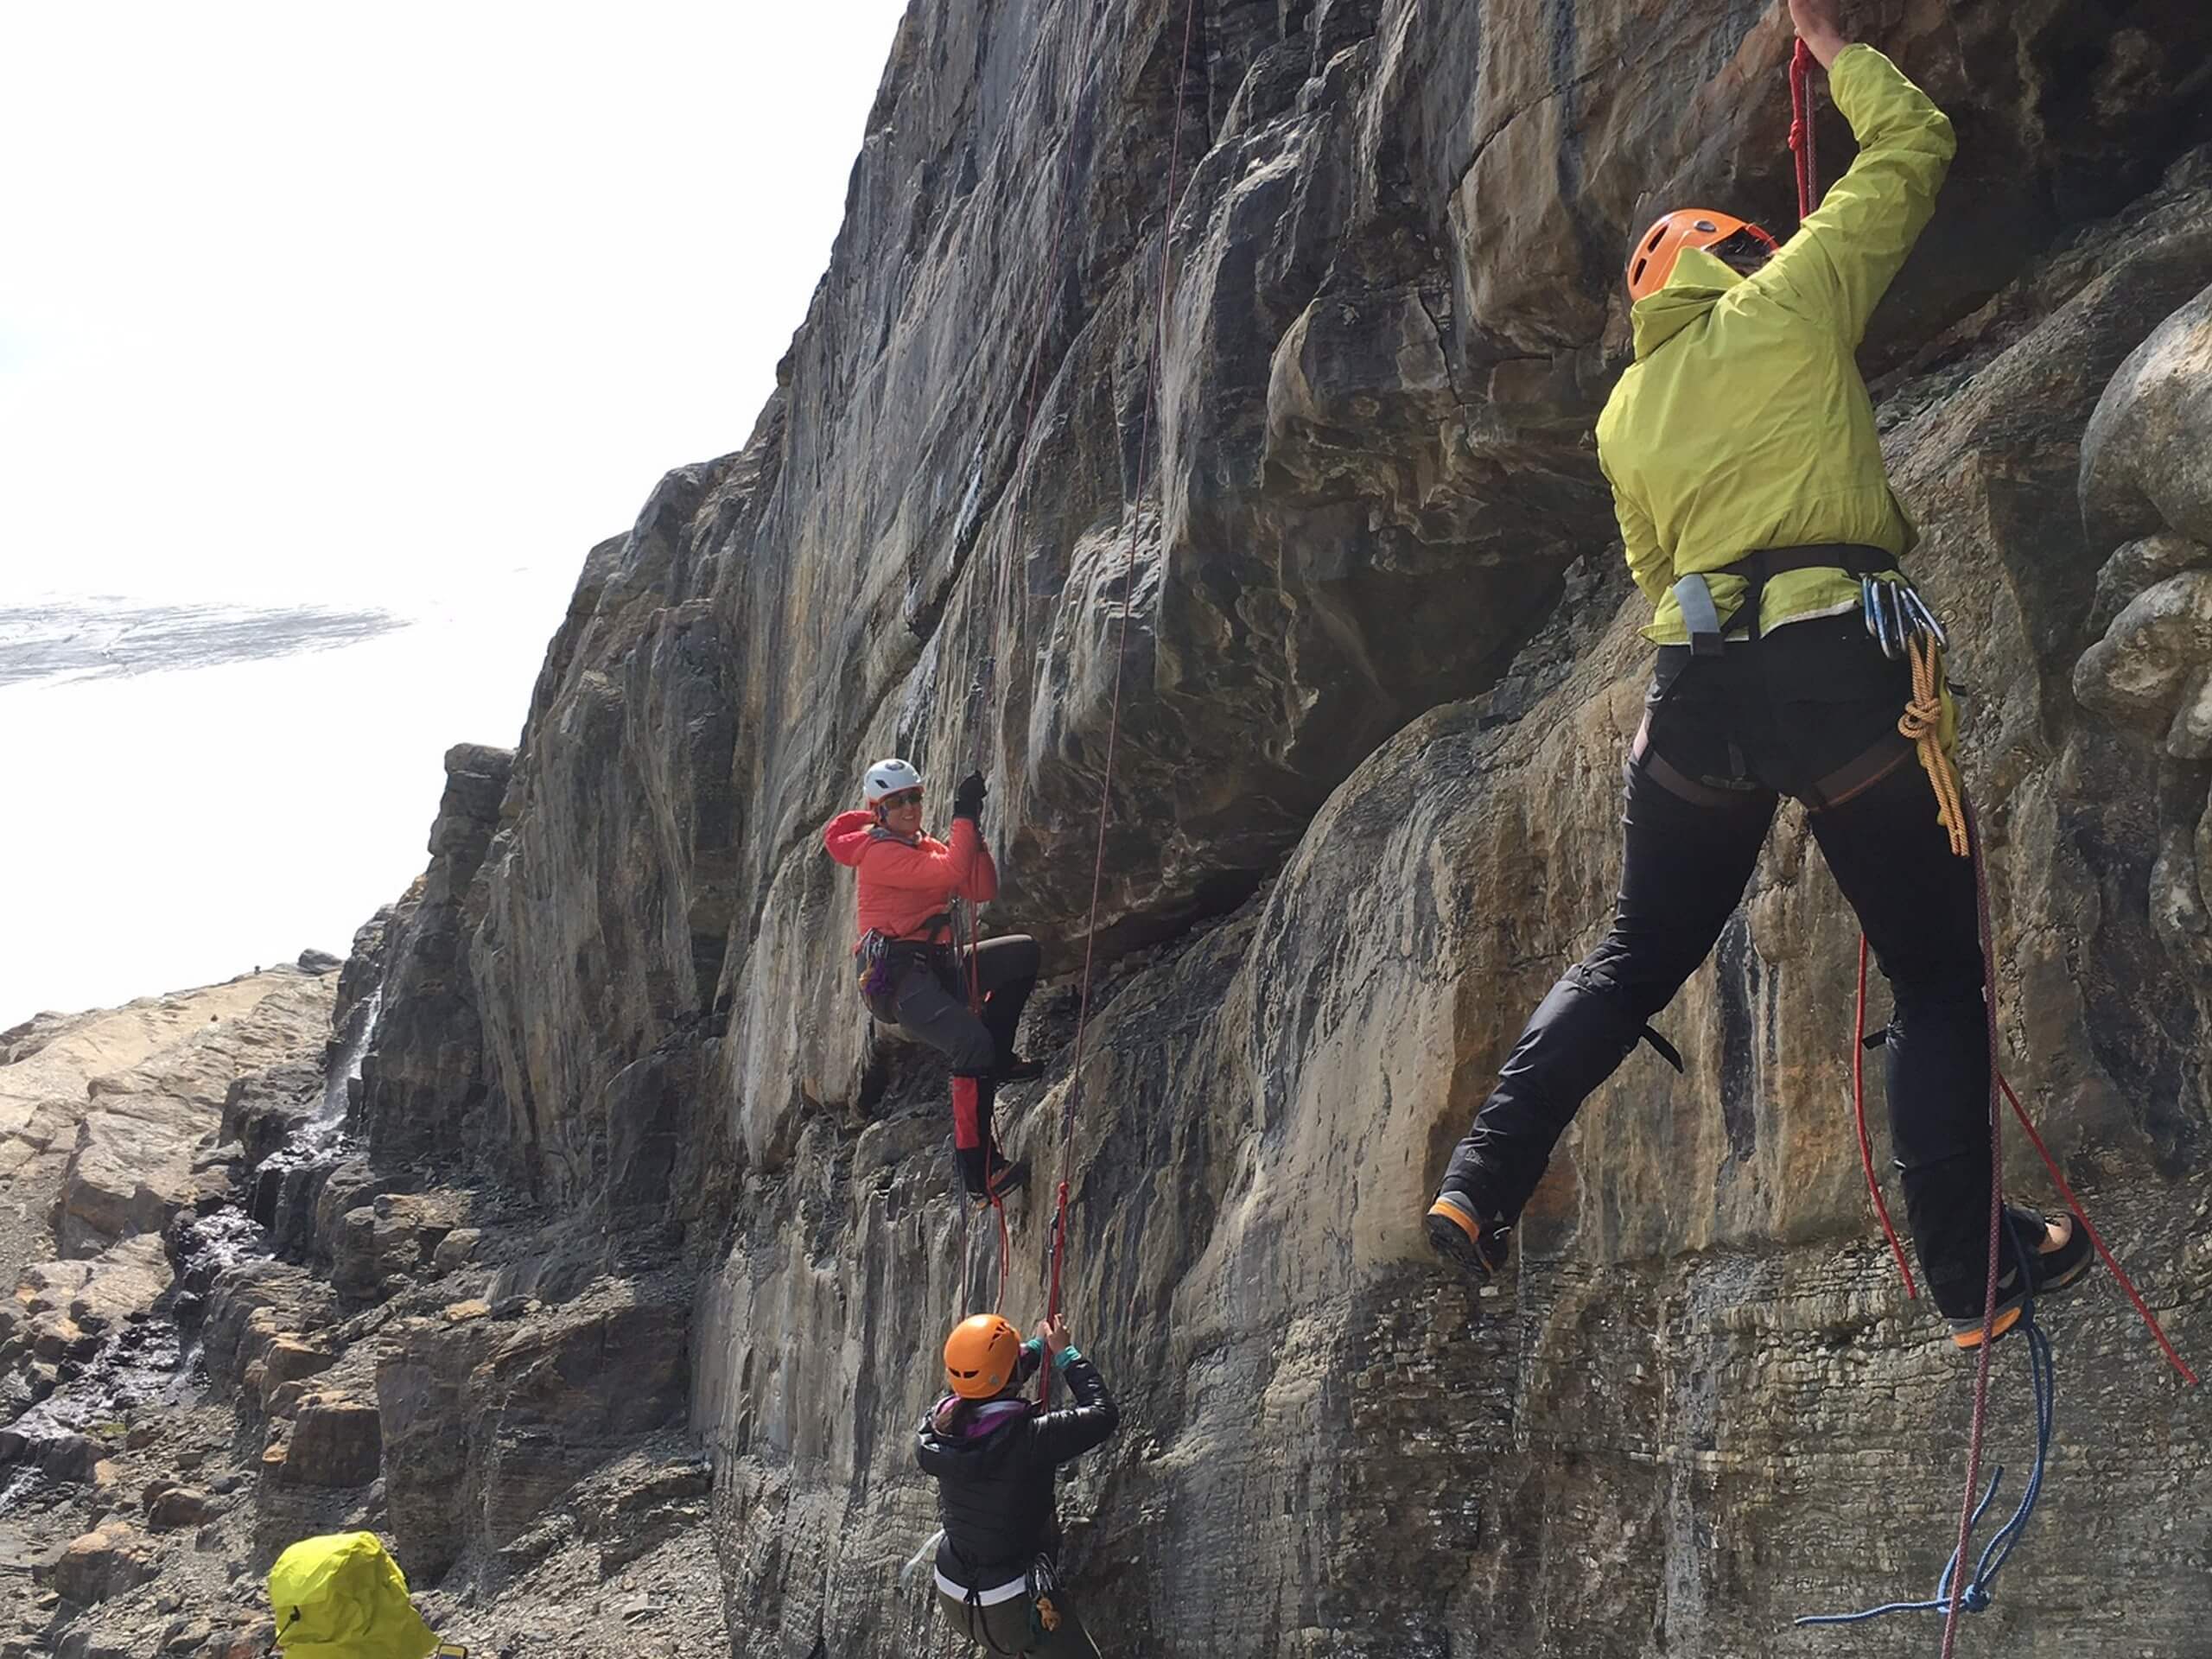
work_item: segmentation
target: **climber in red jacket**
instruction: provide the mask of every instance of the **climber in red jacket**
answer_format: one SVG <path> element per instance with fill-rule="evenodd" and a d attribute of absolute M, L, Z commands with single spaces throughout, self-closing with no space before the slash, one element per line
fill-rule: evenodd
<path fill-rule="evenodd" d="M 856 872 L 856 958 L 861 994 L 873 1018 L 944 1053 L 952 1066 L 956 1158 L 969 1196 L 983 1202 L 1020 1185 L 1027 1167 L 1004 1160 L 991 1133 L 995 1084 L 1038 1077 L 1042 1067 L 1014 1053 L 1015 1029 L 1039 972 L 1039 947 L 1027 935 L 1004 935 L 958 949 L 950 939 L 953 903 L 988 903 L 997 893 L 996 867 L 978 825 L 988 787 L 981 772 L 970 773 L 955 791 L 950 845 L 923 832 L 923 779 L 910 763 L 896 758 L 877 762 L 865 774 L 862 809 L 840 813 L 824 830 L 824 842 L 831 856 Z M 980 1012 L 969 1005 L 971 984 L 981 996 Z"/>

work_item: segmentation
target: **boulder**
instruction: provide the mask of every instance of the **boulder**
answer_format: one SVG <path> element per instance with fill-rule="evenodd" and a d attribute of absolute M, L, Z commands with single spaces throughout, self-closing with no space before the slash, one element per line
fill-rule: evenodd
<path fill-rule="evenodd" d="M 440 1274 L 454 1272 L 473 1260 L 480 1243 L 481 1234 L 478 1228 L 455 1228 L 436 1244 L 433 1257 L 433 1268 Z"/>
<path fill-rule="evenodd" d="M 424 1194 L 383 1193 L 344 1215 L 342 1229 L 334 1242 L 332 1281 L 342 1295 L 358 1302 L 380 1300 L 433 1259 L 437 1248 L 453 1234 L 466 1207 L 466 1198 L 454 1193 L 435 1192 Z"/>
<path fill-rule="evenodd" d="M 148 1313 L 172 1282 L 171 1268 L 159 1233 L 141 1233 L 110 1247 L 91 1261 L 86 1280 L 71 1296 L 67 1312 L 72 1320 L 85 1331 L 100 1332 L 132 1318 Z"/>
<path fill-rule="evenodd" d="M 71 1541 L 58 1562 L 39 1577 L 68 1601 L 82 1605 L 94 1605 L 154 1579 L 158 1570 L 156 1548 L 145 1536 L 122 1522 L 111 1521 Z"/>
<path fill-rule="evenodd" d="M 335 1361 L 335 1354 L 324 1345 L 293 1336 L 278 1336 L 262 1349 L 259 1361 L 268 1384 L 279 1384 L 310 1376 L 328 1369 Z"/>
<path fill-rule="evenodd" d="M 379 1476 L 383 1448 L 379 1414 L 375 1403 L 340 1391 L 307 1395 L 299 1401 L 294 1413 L 292 1431 L 283 1463 L 283 1478 L 289 1484 L 320 1487 L 353 1487 L 367 1485 Z"/>
<path fill-rule="evenodd" d="M 147 1509 L 149 1529 L 159 1532 L 200 1525 L 214 1511 L 209 1495 L 188 1486 L 172 1486 L 160 1494 Z"/>
<path fill-rule="evenodd" d="M 158 1236 L 179 1211 L 223 1192 L 228 1183 L 219 1172 L 194 1170 L 194 1154 L 203 1135 L 216 1127 L 217 1115 L 178 1095 L 108 1093 L 81 1119 L 65 1174 L 56 1225 L 57 1240 L 67 1252 L 90 1256 L 122 1237 L 143 1232 Z"/>
<path fill-rule="evenodd" d="M 63 1427 L 17 1426 L 0 1429 L 0 1466 L 28 1465 L 56 1480 L 85 1483 L 93 1482 L 109 1450 L 103 1441 Z"/>
<path fill-rule="evenodd" d="M 2111 380 L 2082 439 L 2080 476 L 2082 509 L 2091 542 L 2104 546 L 2167 531 L 2200 544 L 2212 543 L 2212 285 L 2174 313 L 2132 353 Z"/>

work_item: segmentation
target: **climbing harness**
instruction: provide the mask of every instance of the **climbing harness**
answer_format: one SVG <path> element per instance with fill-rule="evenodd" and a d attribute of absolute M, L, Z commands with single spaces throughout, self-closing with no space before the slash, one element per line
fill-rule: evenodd
<path fill-rule="evenodd" d="M 1840 569 L 1864 577 L 1894 566 L 1894 556 L 1876 547 L 1840 543 L 1758 550 L 1730 564 L 1712 571 L 1686 575 L 1674 583 L 1671 590 L 1688 630 L 1691 658 L 1711 658 L 1724 655 L 1726 640 L 1708 581 L 1716 576 L 1738 577 L 1745 583 L 1744 595 L 1730 620 L 1744 628 L 1747 639 L 1755 642 L 1762 637 L 1762 607 L 1765 584 L 1776 575 L 1808 569 Z"/>
<path fill-rule="evenodd" d="M 1184 109 L 1195 25 L 1196 0 L 1186 0 L 1183 38 L 1175 86 L 1169 162 L 1166 176 L 1160 236 L 1159 289 L 1137 452 L 1138 461 L 1121 587 L 1122 601 L 1096 823 L 1093 875 L 1068 1090 L 1063 1105 L 1060 1162 L 1051 1249 L 1047 1319 L 1056 1317 L 1060 1307 L 1066 1249 L 1069 1182 L 1074 1122 L 1081 1093 L 1105 853 L 1130 614 L 1135 605 L 1135 560 L 1141 507 L 1144 495 L 1171 291 L 1173 222 L 1180 200 L 1178 187 Z M 1052 1368 L 1048 1362 L 1040 1376 L 1040 1403 L 1049 1406 Z"/>

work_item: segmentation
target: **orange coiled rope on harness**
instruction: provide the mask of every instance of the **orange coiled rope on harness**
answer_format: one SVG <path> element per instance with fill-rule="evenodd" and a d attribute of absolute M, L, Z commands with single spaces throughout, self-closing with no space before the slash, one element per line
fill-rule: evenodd
<path fill-rule="evenodd" d="M 1898 733 L 1915 743 L 1920 763 L 1928 776 L 1938 803 L 1938 817 L 1948 834 L 1951 854 L 1961 858 L 1971 855 L 1960 777 L 1941 740 L 1943 691 L 1940 652 L 1935 642 L 1916 632 L 1908 637 L 1907 648 L 1911 665 L 1912 694 L 1898 722 Z"/>

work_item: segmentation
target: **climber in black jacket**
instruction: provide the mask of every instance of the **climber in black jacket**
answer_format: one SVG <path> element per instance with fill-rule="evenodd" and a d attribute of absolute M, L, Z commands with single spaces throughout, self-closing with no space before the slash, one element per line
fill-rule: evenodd
<path fill-rule="evenodd" d="M 1038 1337 L 1025 1344 L 1007 1320 L 992 1313 L 969 1318 L 954 1329 L 944 1350 L 949 1393 L 929 1412 L 918 1432 L 919 1466 L 938 1481 L 941 1533 L 934 1577 L 945 1617 L 963 1634 L 994 1654 L 1074 1656 L 1096 1659 L 1097 1651 L 1055 1575 L 1061 1537 L 1053 1491 L 1055 1468 L 1104 1442 L 1118 1427 L 1119 1414 L 1096 1369 L 1075 1348 L 1058 1315 L 1039 1325 Z M 1026 1383 L 1047 1362 L 1057 1367 L 1071 1403 L 1046 1412 L 1023 1396 Z"/>

